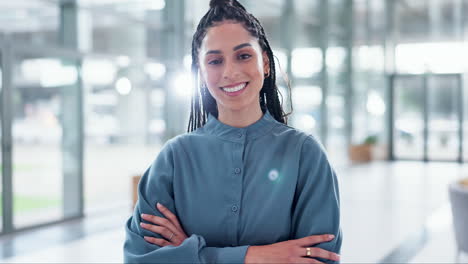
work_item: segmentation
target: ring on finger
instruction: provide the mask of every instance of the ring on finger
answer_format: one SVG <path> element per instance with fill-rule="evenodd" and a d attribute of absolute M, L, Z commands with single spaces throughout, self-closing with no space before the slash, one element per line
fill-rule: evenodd
<path fill-rule="evenodd" d="M 307 247 L 309 248 L 306 248 L 306 256 L 310 257 L 311 255 L 311 248 Z"/>
<path fill-rule="evenodd" d="M 174 234 L 175 233 L 171 233 L 171 235 L 169 239 L 170 242 L 172 238 L 173 238 Z"/>

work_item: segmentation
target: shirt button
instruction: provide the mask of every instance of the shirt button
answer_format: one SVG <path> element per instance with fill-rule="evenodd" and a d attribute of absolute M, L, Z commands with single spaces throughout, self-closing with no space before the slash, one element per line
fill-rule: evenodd
<path fill-rule="evenodd" d="M 241 170 L 240 168 L 235 168 L 235 173 L 238 174 L 242 171 Z"/>
<path fill-rule="evenodd" d="M 238 208 L 236 205 L 233 205 L 231 208 L 232 211 L 235 212 L 239 209 Z"/>

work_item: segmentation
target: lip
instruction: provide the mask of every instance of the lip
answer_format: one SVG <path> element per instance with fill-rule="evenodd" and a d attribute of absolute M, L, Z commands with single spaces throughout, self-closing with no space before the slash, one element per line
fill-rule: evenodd
<path fill-rule="evenodd" d="M 221 86 L 222 87 L 227 88 L 231 88 L 237 86 L 241 84 L 246 83 L 248 84 L 248 82 L 237 82 L 239 83 L 229 84 L 231 85 Z"/>
<path fill-rule="evenodd" d="M 241 82 L 239 83 L 227 86 L 222 86 L 228 88 L 237 86 L 241 84 L 246 83 L 245 87 L 241 90 L 234 92 L 229 92 L 225 91 L 221 88 L 220 88 L 222 92 L 223 92 L 227 95 L 232 97 L 237 96 L 241 94 L 245 91 L 246 91 L 249 84 L 249 82 Z"/>

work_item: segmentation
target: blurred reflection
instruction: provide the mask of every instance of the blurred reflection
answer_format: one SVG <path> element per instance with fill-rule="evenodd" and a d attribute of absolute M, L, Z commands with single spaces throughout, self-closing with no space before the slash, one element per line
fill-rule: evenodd
<path fill-rule="evenodd" d="M 73 159 L 75 153 L 69 153 L 70 150 L 63 145 L 63 136 L 65 129 L 75 129 L 64 127 L 64 119 L 77 120 L 77 113 L 69 112 L 65 115 L 67 105 L 63 103 L 67 89 L 78 89 L 77 82 L 77 67 L 67 62 L 61 58 L 31 57 L 19 54 L 16 59 L 18 63 L 14 65 L 13 102 L 14 107 L 12 128 L 13 144 L 13 178 L 14 182 L 13 199 L 14 223 L 15 227 L 22 227 L 61 219 L 63 215 L 63 176 L 67 169 L 63 167 L 63 160 L 67 160 L 67 164 L 72 168 L 77 160 Z"/>
<path fill-rule="evenodd" d="M 346 56 L 346 49 L 342 47 L 331 47 L 327 49 L 326 63 L 328 68 L 331 72 L 336 72 L 342 70 L 343 68 Z"/>
<path fill-rule="evenodd" d="M 83 69 L 83 82 L 85 94 L 85 169 L 85 208 L 88 213 L 119 208 L 127 208 L 131 197 L 131 176 L 141 174 L 154 158 L 161 144 L 161 139 L 165 132 L 165 125 L 163 112 L 164 100 L 164 94 L 161 83 L 166 70 L 164 65 L 154 60 L 136 61 L 127 56 L 105 57 L 90 57 L 84 58 Z M 112 188 L 108 188 L 108 183 L 112 183 Z"/>
<path fill-rule="evenodd" d="M 90 85 L 102 86 L 111 84 L 114 80 L 116 76 L 117 71 L 117 67 L 114 62 L 109 60 L 101 59 L 86 58 L 83 62 L 82 69 L 83 81 Z"/>
<path fill-rule="evenodd" d="M 279 82 L 283 81 L 282 79 L 288 68 L 288 63 L 287 56 L 284 50 L 280 49 L 273 50 L 273 52 L 274 55 L 277 59 L 277 61 L 275 61 L 276 65 L 276 70 L 277 82 Z"/>
<path fill-rule="evenodd" d="M 127 95 L 131 92 L 132 88 L 132 85 L 130 80 L 126 77 L 121 77 L 116 81 L 115 86 L 115 88 L 117 92 L 121 95 Z"/>
<path fill-rule="evenodd" d="M 183 99 L 187 100 L 188 101 L 191 97 L 194 89 L 194 85 L 192 81 L 192 76 L 190 72 L 184 72 L 176 74 L 174 80 L 172 81 L 173 85 L 172 84 L 173 89 L 176 89 L 176 94 Z"/>
<path fill-rule="evenodd" d="M 459 138 L 460 129 L 459 122 L 459 96 L 461 93 L 460 88 L 459 75 L 417 75 L 407 76 L 397 76 L 395 83 L 395 154 L 397 158 L 408 158 L 421 160 L 426 157 L 430 160 L 447 160 L 454 161 L 458 160 L 460 143 Z M 424 132 L 427 127 L 427 140 L 424 136 Z M 427 144 L 427 155 L 423 152 Z M 427 97 L 427 108 L 424 106 L 425 102 Z M 424 119 L 427 115 L 427 121 Z"/>
<path fill-rule="evenodd" d="M 395 98 L 394 102 L 395 106 L 394 135 L 395 139 L 394 141 L 395 157 L 401 159 L 423 159 L 424 143 L 423 133 L 424 125 L 423 115 L 424 107 L 423 79 L 419 77 L 403 77 L 395 80 L 395 84 L 394 88 Z"/>
<path fill-rule="evenodd" d="M 149 76 L 151 80 L 155 81 L 159 80 L 163 77 L 166 72 L 166 68 L 164 64 L 153 62 L 147 62 L 144 67 L 145 73 Z"/>
<path fill-rule="evenodd" d="M 460 128 L 458 121 L 458 88 L 458 79 L 454 76 L 430 76 L 428 80 L 428 96 L 429 100 L 428 113 L 429 118 L 428 123 L 428 158 L 435 160 L 450 160 L 454 161 L 458 159 L 459 141 L 458 133 Z"/>
<path fill-rule="evenodd" d="M 60 10 L 58 4 L 52 1 L 47 1 L 31 0 L 27 1 L 23 0 L 18 0 L 16 1 L 3 1 L 0 7 L 2 11 L 0 14 L 0 32 L 7 33 L 9 34 L 14 42 L 24 44 L 29 43 L 33 43 L 37 45 L 50 46 L 57 46 L 58 44 Z"/>
<path fill-rule="evenodd" d="M 319 86 L 295 86 L 292 95 L 292 103 L 294 107 L 295 114 L 292 119 L 292 126 L 304 131 L 304 132 L 309 133 L 318 134 L 318 130 L 319 128 L 318 123 L 320 120 L 320 106 L 322 102 L 322 92 Z"/>
<path fill-rule="evenodd" d="M 3 190 L 3 146 L 0 146 L 0 190 Z M 2 54 L 0 49 L 0 102 L 2 99 L 2 94 L 3 82 L 2 75 L 3 77 L 2 65 L 3 67 L 2 60 Z M 0 233 L 3 229 L 3 216 L 2 218 L 3 212 L 3 204 L 1 201 L 3 200 L 3 196 L 0 196 L 1 200 L 0 201 Z M 3 127 L 2 121 L 4 120 L 0 120 L 0 142 L 3 142 L 2 137 L 2 131 L 3 133 L 2 125 Z M 1 116 L 3 110 L 2 109 L 0 104 L 0 114 Z"/>
<path fill-rule="evenodd" d="M 35 83 L 39 82 L 40 85 L 44 87 L 53 87 L 71 85 L 77 82 L 78 73 L 76 67 L 63 65 L 61 61 L 56 59 L 31 59 L 22 61 L 20 66 L 21 70 L 22 80 L 27 83 Z"/>
<path fill-rule="evenodd" d="M 366 107 L 367 107 L 367 111 L 372 115 L 379 117 L 384 115 L 386 107 L 385 103 L 382 97 L 375 91 L 371 91 L 368 96 Z"/>
<path fill-rule="evenodd" d="M 458 42 L 446 42 L 442 43 L 424 43 L 398 44 L 396 47 L 395 54 L 396 70 L 401 73 L 406 73 L 419 74 L 427 72 L 438 73 L 459 73 L 468 68 L 468 50 L 465 44 Z M 429 57 L 428 54 L 432 54 Z"/>
<path fill-rule="evenodd" d="M 292 51 L 292 72 L 295 77 L 302 78 L 308 78 L 320 72 L 322 68 L 322 51 L 318 48 L 297 48 Z"/>

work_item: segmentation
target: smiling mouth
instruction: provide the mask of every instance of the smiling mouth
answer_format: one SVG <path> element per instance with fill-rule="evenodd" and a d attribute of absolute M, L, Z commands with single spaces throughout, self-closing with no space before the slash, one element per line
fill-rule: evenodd
<path fill-rule="evenodd" d="M 237 92 L 242 90 L 247 86 L 248 82 L 244 82 L 246 83 L 241 83 L 235 86 L 229 87 L 221 87 L 222 90 L 226 92 L 231 93 Z"/>

